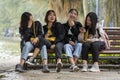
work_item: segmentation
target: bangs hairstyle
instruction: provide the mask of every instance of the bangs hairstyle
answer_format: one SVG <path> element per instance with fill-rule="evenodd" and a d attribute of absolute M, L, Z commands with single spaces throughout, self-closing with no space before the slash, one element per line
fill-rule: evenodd
<path fill-rule="evenodd" d="M 28 12 L 24 12 L 21 17 L 20 26 L 20 27 L 27 28 L 28 24 L 29 19 L 30 21 L 30 16 L 32 16 L 32 14 Z"/>
<path fill-rule="evenodd" d="M 95 35 L 96 33 L 96 27 L 98 20 L 96 13 L 92 12 L 91 12 L 87 14 L 85 21 L 85 29 L 87 30 L 88 28 L 89 30 L 89 34 Z M 90 30 L 88 25 L 87 27 L 87 18 L 90 17 L 91 25 L 91 27 Z"/>
<path fill-rule="evenodd" d="M 57 21 L 56 14 L 54 10 L 48 10 L 45 16 L 44 22 L 45 20 L 46 23 L 50 22 L 48 21 L 48 17 L 52 12 L 55 16 L 55 21 L 53 22 L 56 22 Z"/>
<path fill-rule="evenodd" d="M 77 9 L 70 9 L 68 13 L 72 13 L 70 12 L 75 11 L 77 14 L 78 17 L 78 13 Z"/>

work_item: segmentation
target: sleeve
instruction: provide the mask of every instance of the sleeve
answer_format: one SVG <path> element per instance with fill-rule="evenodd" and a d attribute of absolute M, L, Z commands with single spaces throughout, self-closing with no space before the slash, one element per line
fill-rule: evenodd
<path fill-rule="evenodd" d="M 82 28 L 82 24 L 80 22 L 76 22 L 74 26 L 72 28 L 72 33 L 74 33 L 74 36 L 73 41 L 76 42 L 74 41 L 78 40 L 78 36 L 80 32 L 79 29 L 81 26 Z"/>
<path fill-rule="evenodd" d="M 20 26 L 19 29 L 19 33 L 22 40 L 23 38 L 24 32 L 22 28 Z"/>
<path fill-rule="evenodd" d="M 39 39 L 39 40 L 43 38 L 42 27 L 41 23 L 38 21 L 36 21 L 37 33 L 36 37 L 40 38 Z"/>
<path fill-rule="evenodd" d="M 57 27 L 56 26 L 57 30 L 57 34 L 58 32 L 55 42 L 56 45 L 56 43 L 61 41 L 64 40 L 65 34 L 65 30 L 63 24 L 59 23 L 56 25 Z"/>

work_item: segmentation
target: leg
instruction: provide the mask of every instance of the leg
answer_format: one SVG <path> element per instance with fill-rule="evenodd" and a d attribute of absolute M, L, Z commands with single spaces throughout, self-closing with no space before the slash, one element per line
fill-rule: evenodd
<path fill-rule="evenodd" d="M 80 58 L 82 47 L 82 43 L 76 43 L 75 45 L 75 49 L 74 54 L 73 52 L 75 64 L 77 63 L 79 56 Z"/>
<path fill-rule="evenodd" d="M 66 56 L 67 56 L 69 60 L 72 65 L 75 65 L 73 58 L 73 53 L 72 55 L 73 47 L 73 46 L 69 44 L 65 44 L 67 45 L 64 45 L 64 50 L 66 54 Z"/>
<path fill-rule="evenodd" d="M 62 52 L 64 44 L 60 42 L 55 45 L 55 50 L 57 61 L 57 62 L 61 62 Z"/>
<path fill-rule="evenodd" d="M 33 55 L 34 58 L 37 56 L 40 50 L 39 48 L 35 48 Z"/>
<path fill-rule="evenodd" d="M 83 43 L 82 48 L 81 55 L 82 53 L 82 60 L 86 60 L 86 62 L 88 58 L 88 54 L 91 46 L 89 45 L 92 43 L 87 42 L 85 43 Z"/>
<path fill-rule="evenodd" d="M 47 73 L 51 72 L 50 71 L 48 67 L 47 60 L 47 50 L 46 45 L 43 45 L 41 51 L 40 50 L 42 60 L 43 66 L 42 72 Z"/>
<path fill-rule="evenodd" d="M 26 42 L 24 46 L 22 51 L 20 64 L 23 66 L 28 56 L 29 52 L 33 50 L 34 48 L 34 46 L 30 43 L 32 42 Z"/>
<path fill-rule="evenodd" d="M 97 42 L 93 42 L 91 45 L 91 50 L 94 63 L 91 69 L 90 70 L 90 71 L 95 72 L 100 72 L 98 63 L 99 57 L 99 51 L 102 43 L 100 42 L 102 41 L 95 41 Z"/>
<path fill-rule="evenodd" d="M 75 67 L 75 62 L 74 61 L 72 52 L 73 50 L 73 46 L 69 44 L 67 44 L 64 46 L 64 50 L 66 54 L 66 55 L 68 58 L 71 65 L 70 68 L 72 72 L 75 71 L 73 72 L 79 71 L 79 69 L 76 65 Z"/>
<path fill-rule="evenodd" d="M 60 72 L 61 69 L 63 65 L 61 61 L 62 53 L 63 48 L 64 44 L 61 42 L 57 43 L 55 46 L 55 50 L 57 61 L 56 71 L 59 72 Z"/>
<path fill-rule="evenodd" d="M 21 63 L 16 66 L 16 71 L 23 72 L 24 70 L 23 71 L 23 66 L 26 60 L 29 53 L 33 48 L 34 50 L 34 46 L 29 42 L 26 42 L 22 50 L 21 58 L 20 62 Z"/>
<path fill-rule="evenodd" d="M 94 62 L 98 62 L 99 58 L 99 54 L 100 42 L 98 41 L 94 42 L 91 44 L 91 49 L 92 57 Z"/>
<path fill-rule="evenodd" d="M 41 57 L 44 65 L 47 65 L 47 49 L 45 45 L 44 44 L 40 52 L 41 53 Z"/>
<path fill-rule="evenodd" d="M 86 72 L 88 68 L 87 64 L 88 54 L 91 46 L 89 45 L 92 43 L 87 42 L 85 43 L 83 43 L 82 48 L 82 53 L 81 51 L 82 57 L 82 59 L 83 67 L 81 71 Z"/>
<path fill-rule="evenodd" d="M 34 65 L 34 60 L 35 58 L 38 54 L 40 50 L 39 48 L 35 48 L 33 53 L 32 57 L 30 57 L 28 61 L 25 62 L 30 65 Z"/>

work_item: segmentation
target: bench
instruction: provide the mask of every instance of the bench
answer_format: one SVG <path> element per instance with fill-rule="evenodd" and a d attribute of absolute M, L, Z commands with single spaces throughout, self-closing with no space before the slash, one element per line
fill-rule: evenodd
<path fill-rule="evenodd" d="M 105 66 L 109 67 L 113 67 L 111 68 L 115 67 L 119 67 L 120 69 L 120 27 L 104 27 L 103 29 L 105 30 L 108 35 L 109 38 L 111 43 L 111 46 L 109 50 L 104 50 L 100 52 L 100 58 L 98 59 L 103 60 L 108 60 L 113 61 L 111 60 L 115 61 L 116 59 L 116 63 L 114 62 L 115 63 L 109 62 L 112 64 L 107 64 L 103 65 L 101 61 L 100 62 L 101 65 L 99 66 L 103 67 L 107 67 Z M 48 53 L 48 64 L 51 66 L 55 66 L 55 62 L 56 62 L 54 50 L 50 50 L 49 48 Z M 63 55 L 63 60 L 62 61 L 64 64 L 64 66 L 68 66 L 68 61 L 65 56 L 65 54 L 61 54 Z M 81 59 L 79 59 L 78 64 L 78 66 L 81 66 Z M 41 57 L 40 56 L 35 59 L 38 60 L 38 58 L 40 63 L 41 61 Z M 28 65 L 26 63 L 25 65 L 25 69 L 27 69 Z M 30 55 L 28 58 L 29 60 Z"/>
<path fill-rule="evenodd" d="M 109 64 L 111 65 L 106 64 L 105 66 L 112 67 L 116 67 L 120 68 L 120 27 L 104 27 L 104 29 L 108 35 L 109 39 L 111 43 L 111 46 L 109 50 L 104 50 L 99 53 L 102 54 L 109 55 L 105 57 L 100 56 L 101 61 L 103 59 L 108 59 L 112 61 L 116 60 L 116 62 Z"/>

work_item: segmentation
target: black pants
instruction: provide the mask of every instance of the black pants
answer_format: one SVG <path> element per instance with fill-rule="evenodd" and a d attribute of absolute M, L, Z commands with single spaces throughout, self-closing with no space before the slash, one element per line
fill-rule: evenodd
<path fill-rule="evenodd" d="M 82 54 L 81 52 L 82 56 L 82 60 L 87 60 L 88 58 L 88 53 L 91 52 L 92 54 L 92 58 L 94 62 L 98 62 L 99 58 L 99 51 L 103 50 L 104 48 L 105 50 L 105 43 L 101 41 L 96 41 L 94 42 L 87 42 L 83 43 L 82 48 Z"/>
<path fill-rule="evenodd" d="M 55 52 L 57 60 L 59 57 L 61 60 L 62 54 L 64 43 L 63 42 L 59 42 L 55 44 Z M 41 39 L 41 40 L 44 46 L 45 44 L 49 50 L 50 48 L 50 46 L 55 43 L 49 41 L 44 38 Z"/>
<path fill-rule="evenodd" d="M 62 58 L 62 54 L 64 43 L 60 42 L 58 42 L 55 46 L 55 51 L 57 60 L 59 57 L 61 59 Z"/>

